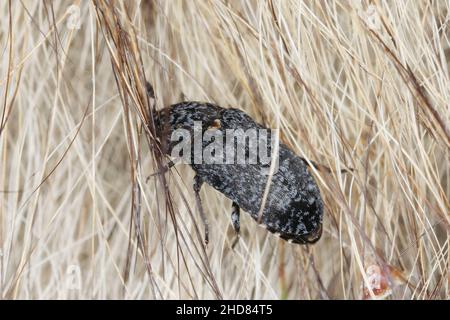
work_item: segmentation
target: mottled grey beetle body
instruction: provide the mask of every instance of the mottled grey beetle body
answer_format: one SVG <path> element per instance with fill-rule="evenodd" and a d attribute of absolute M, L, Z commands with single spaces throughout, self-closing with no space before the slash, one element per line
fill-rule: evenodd
<path fill-rule="evenodd" d="M 318 187 L 306 167 L 306 163 L 286 146 L 280 143 L 278 169 L 272 176 L 270 187 L 260 221 L 269 231 L 280 235 L 284 239 L 299 244 L 313 243 L 320 239 L 322 228 L 323 204 Z M 232 221 L 237 233 L 239 230 L 239 207 L 246 210 L 257 222 L 264 193 L 268 179 L 267 171 L 267 165 L 257 164 L 197 164 L 191 163 L 192 167 L 197 174 L 195 187 L 197 194 L 200 189 L 202 182 L 206 182 L 233 201 Z M 174 144 L 170 139 L 173 130 L 179 128 L 193 130 L 194 121 L 202 121 L 202 132 L 212 128 L 216 130 L 237 129 L 247 130 L 251 128 L 266 129 L 242 111 L 232 108 L 226 109 L 213 104 L 194 102 L 183 102 L 168 107 L 156 113 L 154 118 L 157 132 L 162 143 L 165 153 L 170 154 Z M 209 143 L 203 143 L 204 147 Z"/>

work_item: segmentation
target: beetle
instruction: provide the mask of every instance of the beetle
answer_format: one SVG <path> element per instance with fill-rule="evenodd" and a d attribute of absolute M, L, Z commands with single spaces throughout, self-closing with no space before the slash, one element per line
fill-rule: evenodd
<path fill-rule="evenodd" d="M 306 162 L 281 142 L 278 148 L 278 169 L 272 173 L 270 181 L 267 171 L 271 163 L 208 163 L 202 162 L 196 163 L 191 155 L 190 165 L 195 172 L 193 186 L 197 208 L 203 221 L 205 229 L 205 243 L 209 242 L 209 232 L 208 223 L 201 203 L 200 192 L 202 185 L 206 183 L 214 188 L 232 201 L 231 216 L 232 225 L 237 235 L 238 240 L 240 229 L 240 208 L 250 214 L 252 218 L 271 232 L 290 242 L 300 244 L 309 244 L 314 243 L 320 239 L 322 233 L 323 203 L 318 186 L 308 170 Z M 173 135 L 176 130 L 183 129 L 195 136 L 195 125 L 201 123 L 201 135 L 213 130 L 216 134 L 238 129 L 239 135 L 249 129 L 268 130 L 267 128 L 259 124 L 243 111 L 235 108 L 224 108 L 215 104 L 192 101 L 187 101 L 171 105 L 153 113 L 153 119 L 155 126 L 157 137 L 161 144 L 163 152 L 170 155 L 179 141 L 173 139 Z M 245 153 L 248 157 L 250 146 L 244 140 Z M 202 140 L 202 149 L 207 147 L 213 142 Z M 267 183 L 269 183 L 269 190 L 265 192 Z M 227 152 L 226 147 L 224 151 L 224 158 Z M 169 166 L 174 165 L 171 160 Z"/>

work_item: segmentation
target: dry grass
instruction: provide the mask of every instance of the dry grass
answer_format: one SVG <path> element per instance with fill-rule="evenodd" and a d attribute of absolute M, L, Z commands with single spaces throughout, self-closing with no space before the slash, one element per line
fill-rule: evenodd
<path fill-rule="evenodd" d="M 37 1 L 0 1 L 1 96 L 0 117 L 0 292 L 2 298 L 116 298 L 135 299 L 188 298 L 301 299 L 334 298 L 353 299 L 381 295 L 391 289 L 390 299 L 449 299 L 450 149 L 450 7 L 448 1 L 223 1 Z M 211 224 L 211 241 L 206 250 L 202 244 L 202 225 L 193 206 L 192 169 L 182 165 L 146 183 L 145 178 L 164 163 L 152 139 L 150 108 L 157 108 L 186 99 L 211 101 L 221 105 L 239 107 L 270 127 L 281 129 L 282 139 L 300 155 L 331 168 L 333 173 L 311 169 L 321 187 L 326 207 L 323 238 L 311 247 L 287 244 L 260 228 L 247 215 L 242 218 L 242 239 L 232 251 L 231 202 L 208 186 L 201 194 Z M 365 290 L 373 279 L 374 266 L 386 282 L 379 291 Z M 143 85 L 146 78 L 155 86 L 156 104 L 146 98 Z M 71 28 L 74 16 L 69 6 L 80 5 L 80 29 Z M 349 173 L 339 173 L 345 168 L 355 169 Z"/>

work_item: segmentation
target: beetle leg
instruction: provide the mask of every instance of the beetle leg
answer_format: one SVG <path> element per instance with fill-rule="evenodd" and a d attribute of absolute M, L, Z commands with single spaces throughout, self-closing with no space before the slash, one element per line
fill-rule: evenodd
<path fill-rule="evenodd" d="M 150 179 L 151 178 L 157 175 L 166 173 L 168 170 L 174 166 L 175 166 L 176 163 L 171 160 L 170 160 L 167 165 L 168 166 L 163 167 L 163 169 L 150 175 L 146 178 L 146 182 L 147 184 Z"/>
<path fill-rule="evenodd" d="M 203 184 L 203 180 L 197 175 L 194 177 L 194 181 L 193 188 L 194 190 L 197 207 L 204 225 L 205 229 L 205 244 L 208 244 L 209 240 L 209 228 L 207 219 L 203 210 L 203 207 L 201 202 L 200 193 L 201 188 Z"/>
<path fill-rule="evenodd" d="M 234 248 L 237 243 L 239 239 L 240 233 L 240 208 L 234 201 L 232 204 L 232 210 L 231 217 L 232 225 L 236 233 L 236 237 L 232 244 L 232 249 Z"/>
<path fill-rule="evenodd" d="M 233 227 L 236 233 L 239 234 L 240 230 L 240 209 L 238 205 L 234 202 L 232 204 L 232 208 L 231 219 Z"/>

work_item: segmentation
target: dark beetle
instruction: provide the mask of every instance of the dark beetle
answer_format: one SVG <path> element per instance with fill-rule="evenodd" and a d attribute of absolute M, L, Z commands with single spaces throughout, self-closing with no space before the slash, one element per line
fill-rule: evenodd
<path fill-rule="evenodd" d="M 239 215 L 240 207 L 247 212 L 271 232 L 290 242 L 302 244 L 313 243 L 320 239 L 322 230 L 323 204 L 318 187 L 306 167 L 306 163 L 286 146 L 280 143 L 278 154 L 278 169 L 272 176 L 264 208 L 260 216 L 260 210 L 268 179 L 267 170 L 271 164 L 252 163 L 238 164 L 211 164 L 190 162 L 191 166 L 196 173 L 194 184 L 194 189 L 198 208 L 205 224 L 205 241 L 208 242 L 208 225 L 201 204 L 199 192 L 204 181 L 233 201 L 231 219 L 234 228 L 238 234 L 240 228 Z M 172 141 L 171 136 L 175 129 L 181 128 L 194 133 L 194 121 L 201 121 L 201 130 L 203 134 L 208 130 L 217 130 L 225 133 L 227 129 L 266 129 L 241 110 L 230 108 L 224 108 L 210 103 L 188 102 L 183 102 L 164 108 L 154 114 L 154 121 L 157 134 L 165 153 L 169 155 L 178 141 Z M 212 141 L 202 141 L 202 147 L 204 148 Z M 250 154 L 247 143 L 245 149 L 246 155 Z"/>

